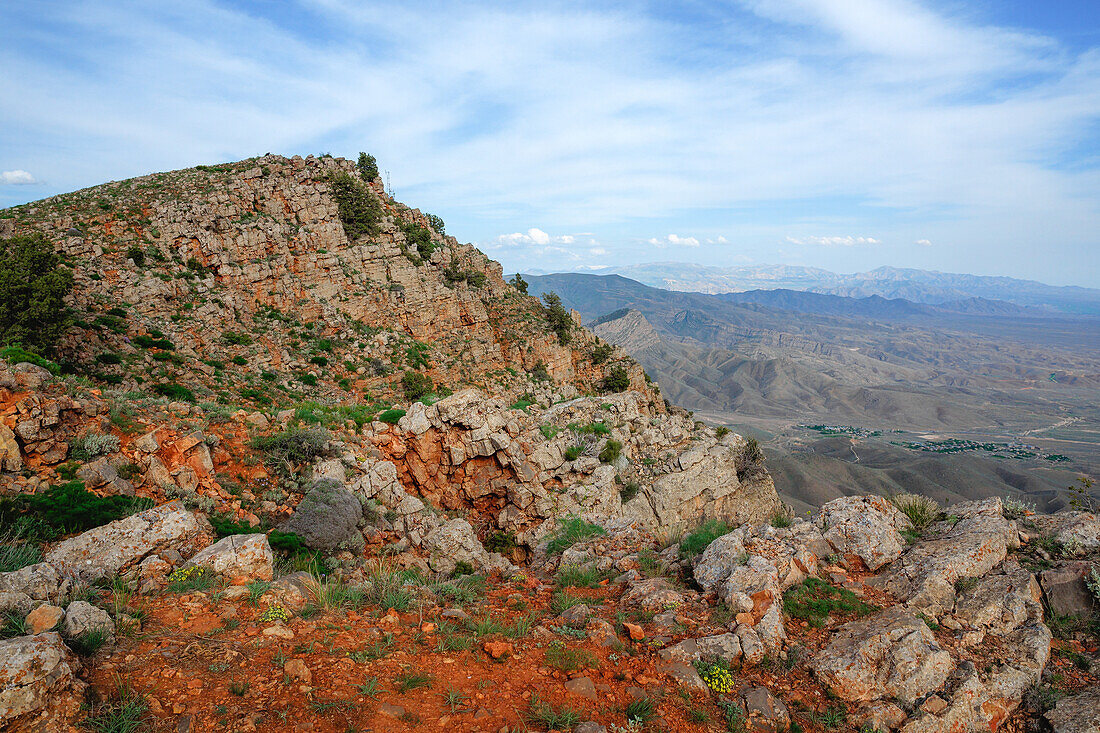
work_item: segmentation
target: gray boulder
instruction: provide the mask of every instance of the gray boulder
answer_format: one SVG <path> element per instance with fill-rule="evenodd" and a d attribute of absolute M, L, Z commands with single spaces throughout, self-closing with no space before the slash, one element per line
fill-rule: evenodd
<path fill-rule="evenodd" d="M 899 531 L 909 528 L 908 518 L 885 498 L 877 496 L 847 496 L 830 501 L 823 506 L 819 518 L 824 538 L 835 550 L 844 565 L 858 567 L 862 565 L 873 571 L 898 558 L 907 546 Z"/>
<path fill-rule="evenodd" d="M 88 633 L 101 630 L 105 632 L 109 638 L 113 638 L 115 631 L 115 625 L 107 612 L 84 601 L 75 601 L 66 608 L 64 620 L 61 627 L 61 633 L 67 639 L 77 639 Z"/>
<path fill-rule="evenodd" d="M 273 554 L 266 535 L 261 533 L 233 535 L 225 538 L 199 552 L 190 560 L 191 564 L 207 568 L 227 579 L 232 584 L 241 585 L 255 580 L 270 581 L 273 576 Z"/>
<path fill-rule="evenodd" d="M 1066 697 L 1058 701 L 1054 709 L 1046 714 L 1047 719 L 1051 724 L 1055 733 L 1100 733 L 1100 687 L 1095 686 L 1077 695 Z"/>

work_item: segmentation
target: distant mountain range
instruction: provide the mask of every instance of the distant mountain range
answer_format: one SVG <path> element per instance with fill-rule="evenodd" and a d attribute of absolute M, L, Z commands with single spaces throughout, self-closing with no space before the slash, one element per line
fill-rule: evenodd
<path fill-rule="evenodd" d="M 718 267 L 674 262 L 662 262 L 602 269 L 598 274 L 619 274 L 647 285 L 669 290 L 714 294 L 777 289 L 800 291 L 857 298 L 878 297 L 889 299 L 903 299 L 919 304 L 942 305 L 978 299 L 996 300 L 1023 306 L 1047 308 L 1064 313 L 1100 315 L 1100 290 L 1073 286 L 1053 286 L 1038 282 L 1013 278 L 946 273 L 905 268 L 883 267 L 864 273 L 840 274 L 818 268 L 784 265 Z"/>

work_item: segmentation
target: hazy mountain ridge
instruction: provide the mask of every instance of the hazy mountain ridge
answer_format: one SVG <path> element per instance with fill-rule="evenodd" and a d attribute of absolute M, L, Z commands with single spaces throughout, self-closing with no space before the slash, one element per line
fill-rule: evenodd
<path fill-rule="evenodd" d="M 818 268 L 784 265 L 739 266 L 721 267 L 671 262 L 664 262 L 609 268 L 606 272 L 622 275 L 647 285 L 673 290 L 713 294 L 762 289 L 789 289 L 855 298 L 878 296 L 889 299 L 902 298 L 917 303 L 944 305 L 973 298 L 1005 301 L 1018 305 L 1050 308 L 1064 313 L 1100 315 L 1100 289 L 1071 286 L 1055 286 L 1033 281 L 1000 276 L 986 276 L 928 271 L 910 268 L 881 267 L 864 273 L 840 274 Z"/>

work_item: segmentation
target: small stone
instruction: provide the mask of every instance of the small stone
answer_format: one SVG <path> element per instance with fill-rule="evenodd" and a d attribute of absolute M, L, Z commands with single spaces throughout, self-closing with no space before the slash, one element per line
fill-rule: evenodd
<path fill-rule="evenodd" d="M 645 639 L 645 632 L 641 626 L 625 621 L 623 625 L 628 633 L 631 640 L 638 641 Z"/>
<path fill-rule="evenodd" d="M 396 719 L 402 718 L 406 712 L 403 707 L 384 702 L 379 705 L 378 710 L 379 714 Z"/>
<path fill-rule="evenodd" d="M 923 702 L 920 706 L 921 710 L 932 715 L 937 715 L 947 708 L 947 702 L 945 701 L 937 695 L 932 695 Z"/>
<path fill-rule="evenodd" d="M 61 621 L 64 616 L 64 610 L 56 606 L 48 605 L 42 605 L 32 611 L 26 616 L 25 623 L 27 630 L 30 635 L 36 635 L 54 629 Z"/>
<path fill-rule="evenodd" d="M 607 730 L 605 726 L 593 721 L 583 721 L 573 728 L 574 733 L 606 733 Z"/>
<path fill-rule="evenodd" d="M 289 676 L 292 681 L 299 681 L 309 686 L 312 681 L 312 675 L 309 669 L 301 659 L 290 659 L 284 665 L 284 672 Z"/>
<path fill-rule="evenodd" d="M 589 677 L 579 677 L 566 681 L 565 686 L 566 690 L 571 693 L 591 700 L 595 700 L 597 695 L 594 683 Z"/>
<path fill-rule="evenodd" d="M 290 628 L 278 624 L 264 629 L 262 633 L 264 636 L 285 639 L 291 639 L 295 638 L 295 633 Z"/>
<path fill-rule="evenodd" d="M 513 654 L 514 649 L 512 644 L 504 641 L 488 641 L 483 644 L 483 648 L 490 657 L 494 659 L 499 659 Z"/>

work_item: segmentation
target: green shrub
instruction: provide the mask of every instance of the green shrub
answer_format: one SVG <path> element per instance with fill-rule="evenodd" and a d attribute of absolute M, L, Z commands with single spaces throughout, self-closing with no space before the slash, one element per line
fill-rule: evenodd
<path fill-rule="evenodd" d="M 155 348 L 167 351 L 171 351 L 175 348 L 173 343 L 165 338 L 159 337 L 155 338 L 147 335 L 139 335 L 132 338 L 132 342 L 143 348 Z"/>
<path fill-rule="evenodd" d="M 194 403 L 196 400 L 194 393 L 189 389 L 176 383 L 161 383 L 151 386 L 154 392 L 171 400 Z"/>
<path fill-rule="evenodd" d="M 378 416 L 378 420 L 390 424 L 396 424 L 401 418 L 405 416 L 406 412 L 404 409 L 394 408 L 383 412 Z"/>
<path fill-rule="evenodd" d="M 357 169 L 362 180 L 366 182 L 371 182 L 379 177 L 379 171 L 375 156 L 360 151 L 358 158 Z"/>
<path fill-rule="evenodd" d="M 613 463 L 621 456 L 622 450 L 622 443 L 613 439 L 609 439 L 601 450 L 598 455 L 599 460 L 603 463 Z"/>
<path fill-rule="evenodd" d="M 590 354 L 590 358 L 593 364 L 602 364 L 610 357 L 613 352 L 613 346 L 610 344 L 604 343 L 595 347 Z"/>
<path fill-rule="evenodd" d="M 234 365 L 243 366 L 247 365 L 248 361 L 245 357 L 241 356 L 234 356 L 231 361 Z"/>
<path fill-rule="evenodd" d="M 40 356 L 34 353 L 17 346 L 13 346 L 0 349 L 0 357 L 13 364 L 22 363 L 30 363 L 48 370 L 55 375 L 59 375 L 61 370 L 59 365 Z"/>
<path fill-rule="evenodd" d="M 520 273 L 516 273 L 509 282 L 514 288 L 524 295 L 528 294 L 528 284 L 522 277 Z"/>
<path fill-rule="evenodd" d="M 411 401 L 415 401 L 423 398 L 430 394 L 434 387 L 433 381 L 428 375 L 418 372 L 409 370 L 404 372 L 401 382 L 406 397 Z"/>
<path fill-rule="evenodd" d="M 578 542 L 598 536 L 602 536 L 607 533 L 602 527 L 575 516 L 569 516 L 558 520 L 559 528 L 551 537 L 547 549 L 548 554 L 558 554 Z"/>
<path fill-rule="evenodd" d="M 614 366 L 603 379 L 602 387 L 605 391 L 620 392 L 627 390 L 630 386 L 630 379 L 627 370 L 622 366 Z"/>
<path fill-rule="evenodd" d="M 815 577 L 808 577 L 801 584 L 788 589 L 784 593 L 783 607 L 786 614 L 792 618 L 808 621 L 813 626 L 822 628 L 831 613 L 852 614 L 863 617 L 879 609 L 863 601 L 850 590 L 837 588 Z"/>
<path fill-rule="evenodd" d="M 245 521 L 217 513 L 211 513 L 208 518 L 215 532 L 215 535 L 219 538 L 240 534 L 251 534 L 255 532 L 252 526 Z"/>
<path fill-rule="evenodd" d="M 441 217 L 433 214 L 427 214 L 426 216 L 429 222 L 429 226 L 441 236 L 445 236 L 446 232 L 444 222 Z"/>
<path fill-rule="evenodd" d="M 718 426 L 716 429 L 716 437 L 720 440 L 731 432 L 729 428 L 725 426 Z"/>
<path fill-rule="evenodd" d="M 575 445 L 566 449 L 564 453 L 564 459 L 567 461 L 573 461 L 578 459 L 586 451 L 584 446 Z"/>
<path fill-rule="evenodd" d="M 269 461 L 276 463 L 302 464 L 324 455 L 327 443 L 331 436 L 326 429 L 318 427 L 294 428 L 272 435 L 255 437 L 251 443 L 252 447 L 265 453 Z"/>
<path fill-rule="evenodd" d="M 96 362 L 107 365 L 111 365 L 120 364 L 122 360 L 118 354 L 110 352 L 104 352 L 99 354 L 95 358 Z"/>
<path fill-rule="evenodd" d="M 790 527 L 792 523 L 792 517 L 784 511 L 780 510 L 773 515 L 770 521 L 772 526 L 776 528 L 783 528 Z"/>
<path fill-rule="evenodd" d="M 302 537 L 293 532 L 286 532 L 278 530 L 272 530 L 268 535 L 268 540 L 273 550 L 276 550 L 291 555 L 302 553 L 309 553 L 309 549 Z"/>
<path fill-rule="evenodd" d="M 306 373 L 298 376 L 299 381 L 304 384 L 308 386 L 316 386 L 318 383 L 318 378 L 314 375 Z"/>
<path fill-rule="evenodd" d="M 380 231 L 379 223 L 382 217 L 382 209 L 375 196 L 363 183 L 354 179 L 345 172 L 331 174 L 328 180 L 338 207 L 338 214 L 348 239 L 353 242 L 363 236 L 376 236 Z"/>
<path fill-rule="evenodd" d="M 572 336 L 573 321 L 568 311 L 564 307 L 559 296 L 554 291 L 541 295 L 545 304 L 544 314 L 550 330 L 556 334 L 561 345 L 567 345 L 571 342 Z"/>
<path fill-rule="evenodd" d="M 64 300 L 73 287 L 73 273 L 61 265 L 60 259 L 43 235 L 35 233 L 0 240 L 0 345 L 21 345 L 52 353 L 58 340 L 69 324 L 70 314 Z"/>
<path fill-rule="evenodd" d="M 620 490 L 620 501 L 624 504 L 632 500 L 639 492 L 641 487 L 636 481 L 628 481 L 623 484 Z"/>
<path fill-rule="evenodd" d="M 227 331 L 222 334 L 222 338 L 225 343 L 232 345 L 247 345 L 251 344 L 253 340 L 251 336 L 245 333 Z"/>
<path fill-rule="evenodd" d="M 405 238 L 406 247 L 410 245 L 415 247 L 417 256 L 412 256 L 411 250 L 406 250 L 406 256 L 416 264 L 421 264 L 423 260 L 429 258 L 435 248 L 429 229 L 411 221 L 401 220 L 400 226 Z"/>
<path fill-rule="evenodd" d="M 130 259 L 139 267 L 143 266 L 145 261 L 145 252 L 140 246 L 134 245 L 128 248 L 127 253 L 127 257 Z"/>
<path fill-rule="evenodd" d="M 17 521 L 0 530 L 0 573 L 10 572 L 42 561 L 41 545 L 31 538 L 27 527 Z"/>
<path fill-rule="evenodd" d="M 580 714 L 567 706 L 555 707 L 550 703 L 544 701 L 536 694 L 531 697 L 526 717 L 529 722 L 540 725 L 548 730 L 561 730 L 568 731 L 573 729 L 581 720 Z"/>
<path fill-rule="evenodd" d="M 316 355 L 310 358 L 310 362 L 319 366 L 328 366 L 329 362 L 328 358 L 320 355 Z"/>
<path fill-rule="evenodd" d="M 686 535 L 682 540 L 680 546 L 680 552 L 681 556 L 690 558 L 702 553 L 714 540 L 728 533 L 733 529 L 730 525 L 715 519 L 706 521 L 692 532 Z"/>
<path fill-rule="evenodd" d="M 0 500 L 0 526 L 20 526 L 26 528 L 26 539 L 54 540 L 66 534 L 80 532 L 105 524 L 151 507 L 153 503 L 151 499 L 118 495 L 100 497 L 86 490 L 83 481 L 75 480 L 60 485 L 52 486 L 47 490 L 36 494 L 22 494 Z"/>
<path fill-rule="evenodd" d="M 506 555 L 519 546 L 514 533 L 501 530 L 497 530 L 488 534 L 483 541 L 483 545 L 489 552 L 495 552 Z"/>

